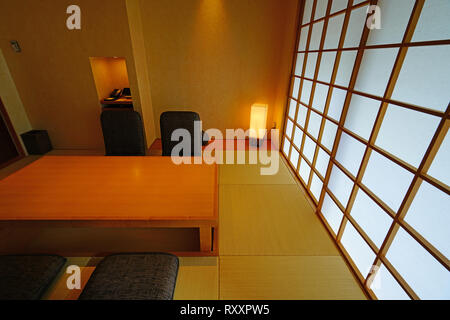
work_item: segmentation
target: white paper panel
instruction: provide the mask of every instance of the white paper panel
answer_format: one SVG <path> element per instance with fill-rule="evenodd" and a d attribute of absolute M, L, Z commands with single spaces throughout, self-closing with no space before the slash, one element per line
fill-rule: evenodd
<path fill-rule="evenodd" d="M 344 47 L 357 47 L 359 46 L 363 30 L 366 24 L 367 10 L 367 6 L 352 10 L 348 26 L 344 43 Z"/>
<path fill-rule="evenodd" d="M 289 110 L 288 114 L 291 119 L 295 119 L 295 117 L 297 102 L 295 100 L 291 99 L 290 100 Z"/>
<path fill-rule="evenodd" d="M 316 20 L 321 18 L 325 16 L 328 3 L 328 0 L 317 0 L 316 8 L 315 12 L 315 16 L 314 20 Z"/>
<path fill-rule="evenodd" d="M 329 86 L 318 83 L 316 85 L 313 101 L 312 107 L 317 110 L 321 112 L 323 112 L 328 94 Z"/>
<path fill-rule="evenodd" d="M 385 238 L 392 223 L 392 218 L 368 196 L 364 191 L 360 189 L 357 194 L 351 211 L 351 215 L 355 220 L 357 224 L 361 227 L 378 248 L 380 248 Z"/>
<path fill-rule="evenodd" d="M 449 210 L 450 206 L 450 197 L 445 193 L 424 181 L 415 197 L 405 218 L 406 222 L 409 224 L 423 236 L 434 246 L 448 258 L 450 258 L 450 235 L 449 231 L 450 221 L 450 214 Z"/>
<path fill-rule="evenodd" d="M 341 115 L 343 107 L 347 93 L 347 91 L 336 88 L 333 88 L 332 96 L 329 107 L 328 112 L 328 116 L 338 121 L 340 120 Z"/>
<path fill-rule="evenodd" d="M 292 121 L 288 119 L 287 121 L 286 128 L 286 137 L 287 135 L 290 139 L 292 136 L 293 127 L 293 123 Z"/>
<path fill-rule="evenodd" d="M 287 138 L 284 139 L 283 148 L 283 152 L 286 156 L 287 158 L 289 155 L 290 144 Z"/>
<path fill-rule="evenodd" d="M 301 28 L 301 32 L 300 35 L 298 51 L 305 51 L 306 49 L 307 37 L 308 39 L 309 26 L 308 26 Z"/>
<path fill-rule="evenodd" d="M 447 132 L 446 136 L 443 141 L 433 161 L 431 166 L 428 171 L 428 174 L 444 183 L 450 187 L 450 134 Z"/>
<path fill-rule="evenodd" d="M 371 270 L 373 263 L 375 259 L 375 254 L 368 245 L 359 234 L 349 221 L 345 227 L 343 235 L 341 241 L 343 245 L 347 251 L 361 273 L 365 278 Z"/>
<path fill-rule="evenodd" d="M 381 155 L 376 151 L 372 151 L 362 182 L 376 195 L 392 209 L 396 212 L 399 208 L 402 201 L 410 185 L 413 178 L 412 174 L 388 159 Z"/>
<path fill-rule="evenodd" d="M 319 146 L 319 151 L 318 153 L 315 167 L 318 172 L 323 176 L 321 177 L 325 177 L 329 162 L 330 158 L 328 154 L 321 148 Z"/>
<path fill-rule="evenodd" d="M 323 27 L 323 21 L 313 23 L 311 39 L 310 41 L 309 50 L 318 50 L 320 45 L 322 35 Z"/>
<path fill-rule="evenodd" d="M 309 120 L 308 127 L 307 131 L 316 139 L 318 138 L 318 136 L 321 124 L 322 118 L 322 116 L 321 116 L 315 112 L 311 111 L 313 112 L 310 112 L 310 116 Z"/>
<path fill-rule="evenodd" d="M 315 199 L 318 201 L 320 198 L 321 190 L 322 192 L 323 183 L 318 176 L 314 173 L 313 174 L 313 175 L 311 183 L 310 190 L 312 193 Z"/>
<path fill-rule="evenodd" d="M 340 15 L 330 18 L 328 24 L 325 41 L 324 44 L 324 49 L 337 49 L 341 35 L 342 28 L 345 16 L 345 14 L 340 14 Z"/>
<path fill-rule="evenodd" d="M 314 2 L 314 0 L 305 0 L 304 15 L 303 13 L 302 25 L 310 22 L 311 20 L 312 7 Z"/>
<path fill-rule="evenodd" d="M 292 90 L 292 97 L 296 99 L 298 99 L 300 84 L 300 78 L 294 78 Z"/>
<path fill-rule="evenodd" d="M 392 97 L 392 99 L 416 105 L 441 111 L 445 111 L 449 103 L 450 81 L 450 65 L 448 57 L 450 56 L 450 45 L 443 45 L 439 46 L 413 47 L 409 48 L 404 62 L 395 88 Z"/>
<path fill-rule="evenodd" d="M 306 104 L 307 105 L 309 105 L 310 96 L 312 87 L 312 81 L 307 80 L 303 80 L 303 85 L 302 90 L 301 97 L 300 101 Z"/>
<path fill-rule="evenodd" d="M 433 257 L 418 243 L 408 234 L 401 228 L 400 228 L 390 248 L 387 253 L 387 258 L 420 298 L 423 299 L 450 299 L 450 272 Z"/>
<path fill-rule="evenodd" d="M 321 211 L 323 215 L 334 232 L 336 234 L 337 234 L 343 217 L 343 213 L 342 212 L 336 204 L 326 192 L 325 196 Z"/>
<path fill-rule="evenodd" d="M 300 104 L 299 105 L 299 109 L 297 119 L 297 123 L 303 128 L 305 127 L 305 123 L 307 114 L 307 110 L 308 111 L 306 107 Z"/>
<path fill-rule="evenodd" d="M 389 79 L 391 75 L 398 52 L 398 48 L 389 48 L 387 49 L 375 49 L 365 50 L 355 86 L 355 90 L 383 97 L 386 90 Z"/>
<path fill-rule="evenodd" d="M 323 52 L 322 54 L 320 66 L 318 76 L 318 80 L 328 83 L 330 83 L 331 78 L 335 62 L 336 54 L 336 52 Z"/>
<path fill-rule="evenodd" d="M 436 130 L 440 122 L 440 118 L 430 115 L 389 104 L 376 141 L 376 145 L 418 168 Z"/>
<path fill-rule="evenodd" d="M 307 159 L 312 164 L 315 151 L 316 143 L 306 135 L 305 136 L 305 141 L 303 150 L 303 154 Z"/>
<path fill-rule="evenodd" d="M 377 1 L 380 8 L 381 22 L 381 29 L 373 29 L 370 31 L 367 44 L 372 45 L 396 43 L 401 43 L 403 39 L 415 2 L 415 0 L 399 0 L 395 1 L 387 0 Z"/>
<path fill-rule="evenodd" d="M 346 9 L 348 4 L 348 0 L 333 0 L 332 3 L 331 14 L 341 10 Z"/>
<path fill-rule="evenodd" d="M 333 167 L 329 181 L 328 186 L 329 189 L 335 196 L 344 208 L 346 207 L 354 184 L 351 179 L 346 176 L 335 164 Z"/>
<path fill-rule="evenodd" d="M 356 177 L 362 161 L 366 147 L 366 146 L 361 143 L 344 132 L 343 132 L 340 139 L 338 148 L 336 156 L 336 160 L 345 168 Z"/>
<path fill-rule="evenodd" d="M 367 98 L 353 93 L 345 123 L 345 127 L 355 133 L 367 140 L 369 139 L 372 130 L 378 113 L 381 102 L 377 100 Z"/>
<path fill-rule="evenodd" d="M 303 65 L 304 59 L 304 53 L 298 53 L 297 56 L 295 72 L 295 75 L 300 76 L 302 76 Z"/>
<path fill-rule="evenodd" d="M 296 168 L 298 163 L 299 155 L 298 151 L 296 149 L 292 148 L 290 158 L 289 160 L 291 164 L 292 164 L 294 168 Z"/>
<path fill-rule="evenodd" d="M 410 300 L 409 296 L 406 293 L 395 279 L 383 264 L 382 264 L 376 275 L 372 284 L 370 288 L 372 289 L 379 300 Z"/>
<path fill-rule="evenodd" d="M 307 163 L 302 157 L 300 163 L 299 172 L 300 176 L 304 183 L 307 185 L 309 180 L 309 177 L 311 169 L 309 165 Z"/>
<path fill-rule="evenodd" d="M 300 149 L 303 137 L 303 132 L 297 127 L 295 127 L 295 130 L 293 142 L 298 149 Z"/>
<path fill-rule="evenodd" d="M 357 51 L 353 50 L 351 51 L 342 51 L 341 57 L 335 82 L 337 84 L 346 87 L 348 87 L 349 83 L 353 70 L 357 53 Z"/>
<path fill-rule="evenodd" d="M 335 139 L 337 130 L 337 126 L 333 123 L 327 120 L 326 120 L 322 137 L 321 142 L 321 144 L 325 147 L 330 151 L 332 151 L 333 146 Z"/>
<path fill-rule="evenodd" d="M 449 16 L 450 18 L 450 1 L 446 0 L 426 0 L 414 34 L 412 40 L 413 42 L 420 41 L 426 41 L 437 40 L 450 39 Z"/>
<path fill-rule="evenodd" d="M 303 75 L 307 78 L 313 79 L 314 77 L 317 61 L 317 57 L 318 53 L 317 52 L 315 53 L 308 53 L 307 56 L 307 61 L 305 71 L 305 75 Z"/>

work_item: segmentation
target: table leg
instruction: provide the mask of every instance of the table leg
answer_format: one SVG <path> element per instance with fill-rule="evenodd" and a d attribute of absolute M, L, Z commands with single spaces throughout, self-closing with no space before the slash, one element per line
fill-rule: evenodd
<path fill-rule="evenodd" d="M 200 240 L 200 250 L 203 252 L 211 252 L 212 248 L 212 230 L 211 226 L 202 226 L 199 228 Z"/>

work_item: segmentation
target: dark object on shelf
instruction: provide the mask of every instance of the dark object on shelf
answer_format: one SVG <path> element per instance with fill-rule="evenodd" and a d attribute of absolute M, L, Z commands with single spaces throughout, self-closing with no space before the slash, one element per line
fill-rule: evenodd
<path fill-rule="evenodd" d="M 202 141 L 197 141 L 197 145 L 200 146 L 199 150 L 195 150 L 194 121 L 200 121 L 200 117 L 198 113 L 185 111 L 169 111 L 161 114 L 160 119 L 160 123 L 162 147 L 162 156 L 171 156 L 172 150 L 181 141 L 172 141 L 171 138 L 174 131 L 178 129 L 185 129 L 191 134 L 191 154 L 181 154 L 178 156 L 201 156 L 201 146 L 208 144 L 209 136 L 202 131 L 201 137 L 197 137 Z"/>
<path fill-rule="evenodd" d="M 109 98 L 102 99 L 101 102 L 104 108 L 133 108 L 133 103 L 131 95 L 131 91 L 130 88 L 124 88 L 123 90 L 119 89 L 114 89 Z"/>
<path fill-rule="evenodd" d="M 122 90 L 120 89 L 114 89 L 110 95 L 110 97 L 104 99 L 104 101 L 114 101 L 118 99 L 122 96 Z"/>
<path fill-rule="evenodd" d="M 122 92 L 122 96 L 127 99 L 131 99 L 132 98 L 131 93 L 131 92 L 130 88 L 123 88 Z"/>
<path fill-rule="evenodd" d="M 81 300 L 172 300 L 175 288 L 178 273 L 179 261 L 175 255 L 163 253 L 142 253 L 136 254 L 130 253 L 128 254 L 116 254 L 105 257 L 98 265 L 86 285 L 79 298 Z"/>
<path fill-rule="evenodd" d="M 52 146 L 47 130 L 32 130 L 25 133 L 21 134 L 21 137 L 25 146 L 29 155 L 41 155 L 46 153 L 52 150 Z"/>
<path fill-rule="evenodd" d="M 39 300 L 56 277 L 67 260 L 61 256 L 53 255 L 5 255 L 0 257 L 0 300 Z"/>
<path fill-rule="evenodd" d="M 139 113 L 133 110 L 121 109 L 115 110 L 103 110 L 101 116 L 101 123 L 103 132 L 106 154 L 108 156 L 145 156 L 146 152 L 143 128 L 141 117 Z"/>

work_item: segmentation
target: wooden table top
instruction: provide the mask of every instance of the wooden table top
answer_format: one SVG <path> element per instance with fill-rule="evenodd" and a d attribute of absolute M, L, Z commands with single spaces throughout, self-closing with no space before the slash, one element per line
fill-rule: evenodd
<path fill-rule="evenodd" d="M 204 164 L 198 165 L 173 164 L 170 157 L 117 157 L 95 156 L 45 156 L 0 181 L 0 221 L 11 220 L 124 220 L 203 220 L 208 221 L 217 219 L 217 166 Z"/>

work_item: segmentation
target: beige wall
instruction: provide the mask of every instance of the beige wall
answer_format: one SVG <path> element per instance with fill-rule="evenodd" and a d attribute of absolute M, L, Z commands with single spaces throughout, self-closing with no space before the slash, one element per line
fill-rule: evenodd
<path fill-rule="evenodd" d="M 147 56 L 143 32 L 141 11 L 140 9 L 139 0 L 126 0 L 126 5 L 127 9 L 130 32 L 136 70 L 137 87 L 139 88 L 141 112 L 145 129 L 147 144 L 149 148 L 156 137 L 156 133 L 153 107 L 149 77 L 148 73 Z"/>
<path fill-rule="evenodd" d="M 159 116 L 164 110 L 185 109 L 199 112 L 206 128 L 248 128 L 251 104 L 256 103 L 269 103 L 268 128 L 276 121 L 278 129 L 282 126 L 294 39 L 298 0 L 81 0 L 24 0 L 4 2 L 0 11 L 0 46 L 33 129 L 47 129 L 55 147 L 65 149 L 104 149 L 99 117 L 101 110 L 88 57 L 125 57 L 136 110 L 142 113 L 148 146 L 159 133 Z M 66 27 L 66 7 L 74 3 L 81 7 L 81 30 L 69 31 Z M 11 39 L 18 40 L 22 48 L 22 53 L 14 53 L 9 44 Z"/>
<path fill-rule="evenodd" d="M 140 0 L 144 33 L 149 69 L 153 107 L 159 136 L 159 116 L 163 111 L 185 109 L 199 112 L 205 128 L 249 128 L 250 106 L 256 102 L 269 104 L 268 124 L 270 128 L 275 120 L 280 128 L 284 110 L 295 34 L 295 22 L 297 15 L 297 0 L 173 0 L 169 1 L 149 0 Z"/>
<path fill-rule="evenodd" d="M 0 49 L 0 97 L 7 112 L 16 133 L 19 137 L 20 142 L 20 134 L 31 130 L 31 125 L 24 107 L 16 87 L 10 73 L 2 52 Z M 22 149 L 26 152 L 25 148 Z"/>
<path fill-rule="evenodd" d="M 23 103 L 27 111 L 33 129 L 47 129 L 55 148 L 90 149 L 104 148 L 99 117 L 101 110 L 88 57 L 105 56 L 126 57 L 131 87 L 136 86 L 135 74 L 126 9 L 125 0 L 22 0 L 3 3 L 0 12 L 0 45 Z M 69 31 L 66 27 L 66 9 L 71 3 L 81 6 L 81 30 Z M 12 39 L 18 40 L 22 48 L 22 53 L 14 53 L 9 44 Z"/>
<path fill-rule="evenodd" d="M 292 65 L 295 51 L 297 47 L 296 40 L 298 21 L 299 1 L 294 1 L 296 2 L 291 4 L 288 9 L 292 14 L 285 22 L 285 32 L 281 49 L 280 49 L 284 54 L 280 60 L 278 69 L 279 73 L 279 79 L 276 95 L 276 106 L 279 106 L 274 110 L 273 119 L 277 124 L 277 129 L 283 130 L 284 128 L 285 113 L 287 104 L 288 91 L 290 82 L 290 77 L 292 69 Z M 280 131 L 279 141 L 281 143 L 282 135 Z"/>
<path fill-rule="evenodd" d="M 12 78 L 5 60 L 1 49 L 0 52 L 0 97 L 8 113 L 8 115 L 13 125 L 17 135 L 19 135 L 27 131 L 31 130 L 31 125 L 22 102 Z"/>

